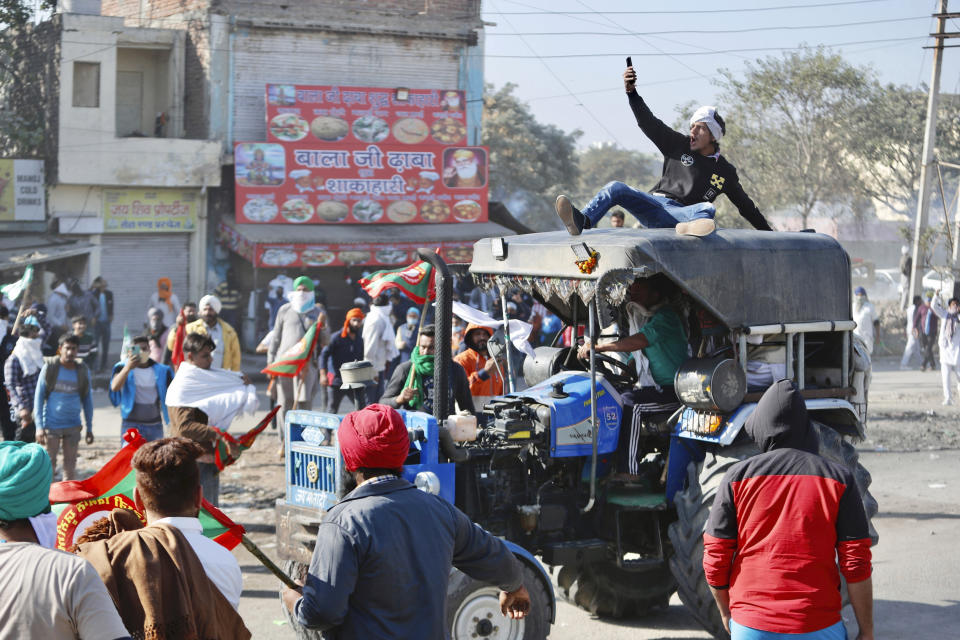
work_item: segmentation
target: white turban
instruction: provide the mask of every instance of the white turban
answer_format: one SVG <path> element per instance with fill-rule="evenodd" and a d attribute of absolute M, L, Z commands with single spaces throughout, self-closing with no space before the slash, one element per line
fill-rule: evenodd
<path fill-rule="evenodd" d="M 719 141 L 722 137 L 724 132 L 724 128 L 717 119 L 716 106 L 700 106 L 694 113 L 690 120 L 691 128 L 695 123 L 702 122 L 707 126 L 716 141 Z"/>
<path fill-rule="evenodd" d="M 208 306 L 212 307 L 215 312 L 219 314 L 222 305 L 220 300 L 216 296 L 212 295 L 206 295 L 201 298 L 199 304 L 199 310 L 202 312 L 205 307 Z"/>

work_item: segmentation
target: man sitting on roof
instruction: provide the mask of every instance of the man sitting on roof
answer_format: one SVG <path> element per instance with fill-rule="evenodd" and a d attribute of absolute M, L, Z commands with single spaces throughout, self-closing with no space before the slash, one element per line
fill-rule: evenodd
<path fill-rule="evenodd" d="M 648 278 L 638 278 L 628 290 L 630 299 L 625 308 L 629 321 L 630 336 L 613 342 L 599 343 L 595 346 L 595 352 L 633 352 L 638 374 L 638 386 L 623 394 L 624 407 L 618 465 L 621 480 L 635 480 L 639 470 L 637 443 L 640 439 L 644 414 L 664 412 L 679 408 L 679 403 L 674 388 L 674 379 L 681 364 L 688 356 L 687 338 L 681 318 L 669 305 L 669 299 L 677 293 L 677 286 L 661 273 Z M 586 343 L 579 348 L 578 356 L 586 361 L 590 356 L 590 345 Z"/>

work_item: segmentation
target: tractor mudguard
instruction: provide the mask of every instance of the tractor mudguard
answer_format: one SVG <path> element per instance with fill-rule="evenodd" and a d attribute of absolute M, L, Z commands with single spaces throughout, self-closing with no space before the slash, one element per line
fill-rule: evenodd
<path fill-rule="evenodd" d="M 543 581 L 547 592 L 549 594 L 551 607 L 551 625 L 555 622 L 557 604 L 552 582 L 549 574 L 539 561 L 528 551 L 510 540 L 502 539 L 506 546 L 524 563 L 533 568 Z"/>

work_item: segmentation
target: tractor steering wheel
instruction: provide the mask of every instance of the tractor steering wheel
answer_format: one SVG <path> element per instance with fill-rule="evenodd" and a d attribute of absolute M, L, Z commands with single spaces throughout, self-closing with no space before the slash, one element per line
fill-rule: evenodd
<path fill-rule="evenodd" d="M 597 369 L 616 387 L 621 388 L 632 386 L 638 382 L 638 376 L 635 369 L 629 364 L 623 362 L 613 357 L 600 353 L 595 353 L 594 356 L 596 360 Z"/>

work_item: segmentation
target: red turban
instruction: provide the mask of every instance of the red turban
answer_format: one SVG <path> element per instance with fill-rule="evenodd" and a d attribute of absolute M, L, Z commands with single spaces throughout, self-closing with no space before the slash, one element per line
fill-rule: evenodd
<path fill-rule="evenodd" d="M 357 308 L 351 308 L 346 315 L 341 333 L 341 337 L 346 338 L 348 334 L 349 323 L 351 319 L 355 318 L 364 319 L 365 315 L 361 309 Z"/>
<path fill-rule="evenodd" d="M 338 430 L 338 440 L 347 470 L 352 472 L 361 467 L 383 469 L 397 469 L 402 467 L 410 449 L 410 443 L 408 433 L 400 414 L 394 409 L 386 405 L 372 404 L 358 411 L 352 412 L 345 416 Z"/>

